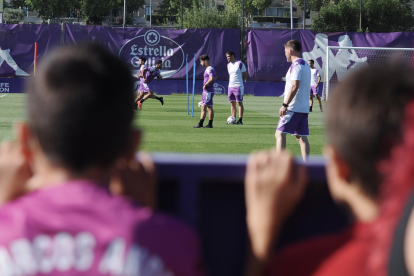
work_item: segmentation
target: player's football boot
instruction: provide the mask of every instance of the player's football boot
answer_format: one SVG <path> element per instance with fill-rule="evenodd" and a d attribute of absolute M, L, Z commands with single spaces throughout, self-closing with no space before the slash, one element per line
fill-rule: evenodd
<path fill-rule="evenodd" d="M 199 124 L 198 124 L 194 126 L 192 127 L 194 128 L 203 128 L 203 126 Z"/>
<path fill-rule="evenodd" d="M 213 126 L 207 125 L 203 128 L 213 128 Z"/>
<path fill-rule="evenodd" d="M 139 100 L 137 103 L 139 110 L 142 110 L 142 104 Z"/>
<path fill-rule="evenodd" d="M 239 121 L 238 120 L 235 124 L 239 125 L 243 125 L 243 123 Z"/>
<path fill-rule="evenodd" d="M 163 97 L 160 97 L 160 101 L 163 106 L 164 102 Z"/>

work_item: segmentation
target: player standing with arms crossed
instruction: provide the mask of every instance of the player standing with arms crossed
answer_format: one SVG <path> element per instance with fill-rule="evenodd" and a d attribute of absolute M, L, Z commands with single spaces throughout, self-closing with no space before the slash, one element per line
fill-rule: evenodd
<path fill-rule="evenodd" d="M 307 136 L 309 136 L 308 120 L 309 106 L 309 96 L 311 77 L 311 71 L 309 66 L 301 56 L 301 45 L 299 41 L 291 40 L 284 45 L 285 49 L 285 55 L 288 62 L 292 62 L 292 64 L 287 72 L 283 104 L 279 111 L 280 116 L 277 128 L 275 133 L 276 141 L 276 151 L 278 152 L 286 148 L 286 134 L 295 135 L 300 145 L 303 160 L 305 161 L 310 152 L 310 148 Z"/>
<path fill-rule="evenodd" d="M 321 76 L 320 78 L 319 70 L 316 68 L 314 68 L 314 59 L 313 61 L 312 59 L 308 61 L 308 63 L 311 69 L 311 81 L 310 100 L 310 110 L 308 111 L 312 112 L 313 101 L 313 97 L 316 97 L 318 101 L 320 108 L 320 112 L 324 112 L 323 111 L 321 100 L 318 94 L 317 94 L 320 81 L 321 81 Z"/>
<path fill-rule="evenodd" d="M 162 78 L 160 71 L 162 67 L 162 62 L 161 60 L 157 60 L 155 66 L 148 68 L 146 67 L 142 69 L 142 73 L 140 77 L 141 80 L 139 89 L 138 91 L 143 93 L 147 93 L 141 100 L 137 102 L 138 106 L 139 109 L 142 110 L 142 103 L 149 98 L 151 98 L 156 99 L 160 101 L 162 105 L 164 104 L 163 97 L 158 97 L 154 95 L 152 90 L 150 89 L 149 84 L 155 77 L 159 82 Z"/>
<path fill-rule="evenodd" d="M 214 82 L 217 78 L 215 70 L 209 63 L 209 56 L 204 54 L 199 57 L 201 65 L 206 68 L 204 75 L 203 89 L 201 105 L 201 115 L 199 123 L 192 127 L 197 128 L 203 128 L 203 124 L 206 116 L 206 109 L 208 109 L 209 115 L 209 123 L 204 128 L 213 128 L 213 124 L 212 126 L 214 116 L 213 105 L 213 101 L 214 91 L 213 86 Z"/>
<path fill-rule="evenodd" d="M 231 105 L 231 115 L 236 118 L 236 102 L 238 103 L 239 109 L 239 120 L 234 124 L 243 124 L 242 120 L 244 111 L 243 101 L 244 87 L 243 82 L 245 82 L 247 78 L 247 73 L 245 65 L 240 61 L 235 60 L 235 54 L 232 50 L 226 53 L 226 57 L 229 63 L 228 63 L 227 67 L 229 74 L 228 98 Z"/>

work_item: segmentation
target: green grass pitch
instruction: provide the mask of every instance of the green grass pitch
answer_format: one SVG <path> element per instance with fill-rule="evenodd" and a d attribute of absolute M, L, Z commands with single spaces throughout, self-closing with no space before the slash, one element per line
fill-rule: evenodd
<path fill-rule="evenodd" d="M 279 118 L 278 111 L 282 103 L 282 98 L 276 97 L 264 97 L 244 96 L 245 111 L 243 121 L 244 125 L 227 125 L 226 120 L 230 115 L 230 105 L 225 95 L 214 95 L 214 107 L 215 115 L 213 129 L 195 129 L 191 127 L 199 122 L 200 108 L 196 105 L 201 99 L 201 95 L 195 95 L 194 117 L 191 117 L 191 96 L 190 100 L 190 115 L 187 115 L 187 109 L 186 94 L 175 94 L 170 96 L 164 96 L 165 103 L 162 107 L 159 101 L 151 99 L 144 102 L 142 111 L 135 112 L 134 124 L 143 130 L 143 143 L 140 149 L 151 152 L 213 153 L 238 154 L 245 154 L 258 150 L 269 149 L 275 146 L 274 132 Z M 13 124 L 25 119 L 25 94 L 10 94 L 0 99 L 0 141 L 15 139 Z M 324 113 L 319 112 L 319 107 L 315 99 L 314 104 L 314 112 L 310 113 L 309 119 L 311 155 L 321 155 L 323 144 L 326 144 L 325 129 L 323 117 Z M 294 136 L 287 135 L 287 149 L 295 155 L 300 155 L 300 148 Z"/>

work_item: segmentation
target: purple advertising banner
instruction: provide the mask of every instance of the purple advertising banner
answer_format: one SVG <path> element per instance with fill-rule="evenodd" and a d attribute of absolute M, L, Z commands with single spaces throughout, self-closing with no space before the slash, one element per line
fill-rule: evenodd
<path fill-rule="evenodd" d="M 34 46 L 36 41 L 38 44 L 38 59 L 40 59 L 52 48 L 61 44 L 61 27 L 57 25 L 14 24 L 0 24 L 0 77 L 26 77 L 33 73 L 34 63 Z"/>
<path fill-rule="evenodd" d="M 119 56 L 129 64 L 133 75 L 139 70 L 138 58 L 141 57 L 147 58 L 147 66 L 154 66 L 156 60 L 162 60 L 163 64 L 161 72 L 164 79 L 179 79 L 184 80 L 186 77 L 186 55 L 188 55 L 188 62 L 189 78 L 192 80 L 194 60 L 194 53 L 196 58 L 196 79 L 203 79 L 203 74 L 205 70 L 199 63 L 198 57 L 203 54 L 207 54 L 210 58 L 210 63 L 215 69 L 220 80 L 228 80 L 226 52 L 233 51 L 236 53 L 236 57 L 240 57 L 240 31 L 236 29 L 185 29 L 181 30 L 137 28 L 112 28 L 101 26 L 92 26 L 66 25 L 65 30 L 65 43 L 70 44 L 78 44 L 84 42 L 95 42 L 100 44 Z"/>
<path fill-rule="evenodd" d="M 351 32 L 329 33 L 322 33 L 306 30 L 261 30 L 255 29 L 249 31 L 247 35 L 247 40 L 248 48 L 247 53 L 249 80 L 254 81 L 281 82 L 285 76 L 290 65 L 286 60 L 284 53 L 284 44 L 291 39 L 299 40 L 302 44 L 302 55 L 305 60 L 313 59 L 315 62 L 315 68 L 319 69 L 323 81 L 324 79 L 324 65 L 326 58 L 326 46 L 359 47 L 381 47 L 404 48 L 414 48 L 414 32 L 380 33 L 355 33 Z M 355 51 L 341 50 L 343 51 L 333 50 L 329 54 L 330 57 L 335 57 L 339 54 L 342 61 L 341 65 L 347 70 L 355 68 L 366 63 L 370 63 L 370 55 L 359 55 Z M 410 55 L 408 59 L 413 59 Z M 334 75 L 334 70 L 330 74 Z"/>

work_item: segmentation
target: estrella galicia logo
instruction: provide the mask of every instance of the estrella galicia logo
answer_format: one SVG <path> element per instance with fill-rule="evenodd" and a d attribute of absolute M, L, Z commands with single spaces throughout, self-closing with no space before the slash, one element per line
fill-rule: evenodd
<path fill-rule="evenodd" d="M 213 85 L 214 93 L 217 94 L 226 94 L 226 92 L 225 87 L 217 83 L 214 83 Z"/>
<path fill-rule="evenodd" d="M 159 43 L 160 39 L 160 37 L 159 33 L 153 30 L 146 32 L 145 37 L 144 35 L 144 40 L 147 45 L 153 46 Z"/>
<path fill-rule="evenodd" d="M 165 78 L 171 77 L 183 67 L 184 63 L 184 52 L 180 44 L 169 38 L 161 35 L 155 30 L 149 30 L 144 34 L 133 38 L 125 43 L 121 48 L 118 56 L 129 64 L 134 75 L 139 71 L 140 67 L 138 62 L 140 57 L 145 57 L 147 61 L 145 62 L 147 67 L 155 66 L 156 60 L 162 60 L 163 66 L 161 70 L 161 75 Z"/>

